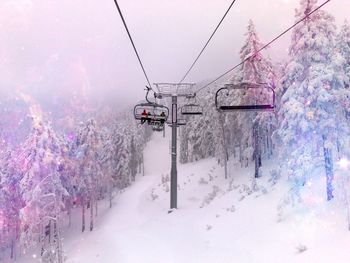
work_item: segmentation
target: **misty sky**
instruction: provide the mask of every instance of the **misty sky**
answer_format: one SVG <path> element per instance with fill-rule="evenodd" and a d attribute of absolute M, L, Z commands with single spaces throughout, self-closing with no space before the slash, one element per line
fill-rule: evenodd
<path fill-rule="evenodd" d="M 88 97 L 101 103 L 106 102 L 122 107 L 142 99 L 144 93 L 143 88 L 146 83 L 114 4 L 113 0 L 0 0 L 0 90 L 23 91 L 40 99 L 50 98 L 50 103 L 61 103 L 54 98 L 78 96 L 77 100 L 84 101 Z M 150 78 L 151 82 L 176 82 L 180 80 L 210 35 L 232 0 L 118 0 Z M 238 53 L 243 41 L 247 23 L 250 18 L 254 21 L 261 40 L 267 42 L 294 22 L 294 9 L 299 5 L 299 0 L 237 0 L 232 9 L 211 43 L 186 81 L 195 82 L 216 77 L 238 62 Z M 337 25 L 341 25 L 345 18 L 349 18 L 350 0 L 332 0 L 325 8 L 335 16 Z M 268 52 L 273 59 L 278 60 L 286 57 L 290 39 L 289 35 L 276 43 Z"/>

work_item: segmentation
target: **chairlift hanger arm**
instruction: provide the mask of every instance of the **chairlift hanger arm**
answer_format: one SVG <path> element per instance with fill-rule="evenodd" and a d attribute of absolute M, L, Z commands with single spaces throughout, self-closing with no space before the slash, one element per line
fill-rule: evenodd
<path fill-rule="evenodd" d="M 220 106 L 218 106 L 218 96 L 221 91 L 226 90 L 227 92 L 226 96 L 227 95 L 228 97 L 228 88 L 226 87 L 222 87 L 224 88 L 221 88 L 216 91 L 215 98 L 215 105 L 217 110 L 220 111 L 221 111 Z"/>
<path fill-rule="evenodd" d="M 151 102 L 148 98 L 149 92 L 152 90 L 154 94 L 155 100 L 156 98 L 157 97 L 155 92 L 153 91 L 151 87 L 146 86 L 147 93 L 146 94 L 145 98 L 148 103 L 152 104 L 153 103 L 157 103 L 155 102 Z"/>

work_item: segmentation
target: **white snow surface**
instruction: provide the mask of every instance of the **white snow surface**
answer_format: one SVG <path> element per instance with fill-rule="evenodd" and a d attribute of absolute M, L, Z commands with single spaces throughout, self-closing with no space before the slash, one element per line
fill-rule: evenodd
<path fill-rule="evenodd" d="M 266 166 L 262 178 L 257 180 L 258 190 L 251 191 L 253 167 L 242 169 L 238 163 L 230 163 L 230 178 L 225 181 L 223 169 L 212 159 L 178 166 L 178 209 L 168 214 L 170 199 L 169 185 L 170 163 L 169 136 L 163 139 L 161 134 L 155 134 L 145 149 L 145 176 L 139 175 L 136 182 L 115 197 L 113 209 L 107 209 L 107 203 L 101 204 L 96 228 L 93 232 L 79 233 L 80 210 L 76 212 L 75 226 L 65 232 L 64 248 L 68 263 L 223 263 L 282 263 L 297 262 L 328 263 L 332 262 L 343 263 L 350 263 L 350 233 L 347 229 L 346 212 L 339 204 L 326 202 L 321 198 L 325 195 L 323 189 L 324 181 L 315 179 L 307 185 L 308 191 L 303 197 L 304 203 L 290 210 L 285 215 L 283 221 L 278 220 L 277 207 L 288 188 L 286 182 L 281 180 L 273 187 L 269 181 L 268 167 L 273 167 L 273 163 Z M 40 261 L 31 257 L 19 260 L 27 263 Z"/>

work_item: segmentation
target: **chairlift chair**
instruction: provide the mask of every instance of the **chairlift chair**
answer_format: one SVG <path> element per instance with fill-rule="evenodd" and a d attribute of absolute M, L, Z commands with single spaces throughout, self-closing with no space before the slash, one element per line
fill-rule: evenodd
<path fill-rule="evenodd" d="M 203 113 L 203 109 L 200 105 L 196 104 L 192 103 L 194 104 L 185 104 L 185 105 L 181 107 L 181 114 L 184 115 L 202 115 Z"/>
<path fill-rule="evenodd" d="M 156 103 L 148 102 L 147 103 L 143 103 L 137 104 L 134 108 L 134 117 L 136 120 L 140 120 L 142 124 L 147 122 L 150 125 L 154 125 L 154 123 L 159 123 L 163 124 L 167 121 L 169 114 L 169 109 L 165 106 Z"/>
<path fill-rule="evenodd" d="M 241 83 L 239 84 L 228 84 L 224 87 L 219 89 L 216 93 L 215 98 L 215 104 L 218 111 L 226 112 L 235 111 L 271 111 L 275 109 L 275 91 L 273 87 L 265 83 Z M 266 91 L 265 95 L 269 97 L 266 102 L 261 103 L 257 103 L 253 102 L 246 104 L 229 104 L 219 99 L 223 93 L 227 96 L 229 96 L 229 92 L 233 90 L 242 91 L 252 90 L 256 91 L 260 91 L 261 95 L 263 91 Z"/>
<path fill-rule="evenodd" d="M 181 108 L 181 114 L 184 115 L 202 115 L 203 113 L 203 107 L 196 103 L 196 93 L 190 94 L 192 95 L 187 96 L 187 100 L 188 100 L 187 104 L 183 105 Z M 192 99 L 192 103 L 191 101 Z"/>
<path fill-rule="evenodd" d="M 164 123 L 159 122 L 155 122 L 152 126 L 152 130 L 158 132 L 162 132 L 164 129 Z"/>

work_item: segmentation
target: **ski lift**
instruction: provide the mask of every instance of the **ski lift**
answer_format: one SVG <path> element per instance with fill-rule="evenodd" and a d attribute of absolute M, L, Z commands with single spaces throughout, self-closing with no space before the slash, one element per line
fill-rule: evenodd
<path fill-rule="evenodd" d="M 184 115 L 202 115 L 203 113 L 203 109 L 200 105 L 196 104 L 187 104 L 181 107 L 181 114 Z"/>
<path fill-rule="evenodd" d="M 155 122 L 152 126 L 152 130 L 157 132 L 161 132 L 164 131 L 164 123 L 159 122 Z"/>
<path fill-rule="evenodd" d="M 181 114 L 184 115 L 201 115 L 203 114 L 203 110 L 202 106 L 201 106 L 194 101 L 193 103 L 188 103 L 181 107 Z M 196 94 L 192 95 L 194 96 L 188 97 L 188 100 L 192 99 L 190 98 L 195 98 Z"/>
<path fill-rule="evenodd" d="M 134 108 L 134 116 L 136 120 L 140 120 L 142 124 L 146 122 L 150 125 L 152 125 L 159 122 L 164 124 L 168 118 L 169 114 L 169 109 L 165 106 L 159 104 L 153 103 L 139 103 L 141 104 L 137 104 Z"/>
<path fill-rule="evenodd" d="M 148 96 L 150 89 L 151 88 L 145 87 L 147 88 L 146 101 L 148 102 L 137 104 L 134 108 L 134 118 L 137 120 L 141 121 L 141 125 L 147 122 L 148 125 L 157 125 L 161 123 L 162 127 L 167 120 L 169 115 L 169 111 L 168 107 L 152 102 L 148 100 Z"/>
<path fill-rule="evenodd" d="M 221 88 L 216 92 L 215 99 L 215 103 L 217 110 L 225 112 L 232 111 L 271 111 L 275 109 L 275 91 L 273 87 L 265 83 L 241 83 L 239 84 L 226 84 L 225 87 Z M 258 95 L 261 98 L 266 99 L 264 102 L 260 102 L 261 99 L 257 102 L 257 100 L 243 104 L 236 103 L 228 104 L 224 99 L 219 100 L 220 94 L 225 93 L 226 97 L 230 95 L 230 91 L 235 91 L 240 92 L 243 94 L 250 90 L 254 91 L 254 96 Z M 240 96 L 237 92 L 236 96 Z"/>

